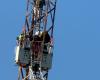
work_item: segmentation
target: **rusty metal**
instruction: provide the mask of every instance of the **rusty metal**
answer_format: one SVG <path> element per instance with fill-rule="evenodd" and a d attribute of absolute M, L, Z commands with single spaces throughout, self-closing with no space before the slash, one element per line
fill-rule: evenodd
<path fill-rule="evenodd" d="M 41 33 L 42 32 L 47 32 L 50 36 L 50 40 L 49 44 L 53 46 L 54 43 L 52 42 L 53 40 L 54 24 L 55 18 L 56 4 L 57 0 L 44 0 L 44 3 L 42 2 L 41 6 L 39 1 L 40 1 L 42 0 L 27 0 L 26 15 L 25 24 L 24 26 L 25 30 L 24 28 L 24 33 L 22 32 L 25 36 L 25 41 L 28 37 L 30 41 L 29 45 L 30 43 L 30 53 L 31 51 L 30 63 L 25 65 L 26 66 L 21 66 L 21 62 L 19 66 L 18 76 L 18 80 L 48 80 L 48 75 L 49 69 L 44 67 L 42 67 L 42 62 L 41 62 L 43 59 L 43 54 L 45 46 L 45 37 L 46 39 L 45 35 L 46 33 L 43 34 L 43 39 L 39 41 L 35 41 L 35 38 L 34 37 L 36 32 L 39 31 L 39 36 Z M 34 2 L 36 1 L 36 3 Z M 35 64 L 35 66 L 33 65 Z M 34 64 L 33 63 L 34 61 Z"/>

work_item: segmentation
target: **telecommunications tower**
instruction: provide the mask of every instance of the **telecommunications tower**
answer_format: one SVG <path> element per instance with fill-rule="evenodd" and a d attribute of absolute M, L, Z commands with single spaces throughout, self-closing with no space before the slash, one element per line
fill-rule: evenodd
<path fill-rule="evenodd" d="M 25 23 L 21 33 L 20 34 L 17 38 L 16 40 L 17 42 L 16 49 L 15 62 L 18 66 L 18 80 L 48 80 L 48 73 L 52 66 L 53 49 L 54 45 L 53 41 L 54 37 L 53 38 L 54 26 L 55 17 L 56 5 L 57 0 L 27 0 L 26 15 L 25 19 Z"/>

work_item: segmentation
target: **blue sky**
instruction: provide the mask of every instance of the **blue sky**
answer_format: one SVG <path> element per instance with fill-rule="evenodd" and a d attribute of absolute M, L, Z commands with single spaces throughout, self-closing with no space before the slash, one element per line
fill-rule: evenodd
<path fill-rule="evenodd" d="M 54 34 L 55 38 L 55 44 L 53 62 L 53 66 L 49 74 L 49 80 L 100 80 L 100 0 L 58 0 L 57 7 L 56 15 L 55 30 Z M 0 37 L 1 35 L 0 42 L 0 55 L 1 53 L 0 60 L 0 65 L 1 63 L 0 70 L 0 78 L 3 80 L 17 80 L 17 67 L 14 63 L 14 50 L 16 43 L 16 36 L 21 32 L 25 17 L 26 0 L 1 0 L 0 3 Z"/>

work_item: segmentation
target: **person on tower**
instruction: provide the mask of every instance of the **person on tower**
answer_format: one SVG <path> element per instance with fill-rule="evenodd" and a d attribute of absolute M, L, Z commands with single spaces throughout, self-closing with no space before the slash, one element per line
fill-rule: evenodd
<path fill-rule="evenodd" d="M 44 5 L 45 7 L 45 0 L 34 0 L 34 2 L 38 9 L 39 8 L 43 8 Z"/>
<path fill-rule="evenodd" d="M 32 47 L 33 57 L 36 59 L 38 59 L 40 54 L 39 54 L 41 50 L 41 40 L 39 36 L 39 31 L 36 31 L 34 36 L 33 37 Z"/>
<path fill-rule="evenodd" d="M 34 13 L 35 17 L 34 15 L 34 20 L 38 20 L 41 14 L 42 14 L 43 6 L 45 6 L 45 0 L 34 0 L 34 5 L 35 3 L 34 9 Z"/>

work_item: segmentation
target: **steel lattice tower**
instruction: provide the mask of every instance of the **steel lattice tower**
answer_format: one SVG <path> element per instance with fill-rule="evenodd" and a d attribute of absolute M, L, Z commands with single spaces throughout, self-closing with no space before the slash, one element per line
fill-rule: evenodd
<path fill-rule="evenodd" d="M 53 41 L 54 37 L 53 36 L 54 28 L 55 14 L 56 8 L 56 4 L 57 0 L 27 0 L 27 6 L 26 11 L 25 24 L 23 28 L 23 30 L 21 34 L 25 35 L 23 40 L 19 40 L 20 45 L 17 45 L 16 54 L 16 60 L 15 58 L 16 63 L 18 66 L 19 67 L 18 72 L 18 80 L 48 80 L 48 73 L 51 68 L 52 64 L 53 50 L 53 45 L 54 45 Z M 49 43 L 45 43 L 45 37 L 46 39 L 45 35 L 46 33 L 43 34 L 43 37 L 41 41 L 38 40 L 38 41 L 35 40 L 34 35 L 38 34 L 39 36 L 41 33 L 42 32 L 48 32 L 48 33 L 50 36 L 50 41 Z M 48 49 L 48 54 L 43 54 L 45 53 L 44 48 L 45 50 L 45 45 Z M 26 48 L 24 44 L 24 46 L 21 44 L 26 43 L 31 47 Z M 38 52 L 35 51 L 37 48 Z M 34 46 L 34 51 L 33 49 Z M 23 52 L 24 49 L 24 54 Z"/>

